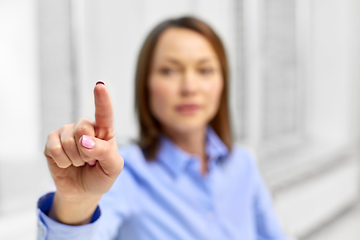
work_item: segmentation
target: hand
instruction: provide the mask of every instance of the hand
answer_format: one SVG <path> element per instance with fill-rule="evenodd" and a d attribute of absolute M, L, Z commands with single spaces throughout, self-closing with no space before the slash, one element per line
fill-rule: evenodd
<path fill-rule="evenodd" d="M 122 170 L 124 163 L 123 158 L 119 155 L 115 137 L 115 133 L 113 121 L 113 110 L 110 97 L 106 87 L 101 83 L 96 85 L 94 89 L 95 105 L 95 122 L 85 119 L 80 119 L 76 123 L 65 125 L 59 129 L 49 134 L 44 153 L 47 159 L 49 168 L 57 189 L 52 208 L 49 215 L 59 221 L 69 224 L 81 224 L 89 219 L 96 207 L 102 195 L 108 191 Z"/>

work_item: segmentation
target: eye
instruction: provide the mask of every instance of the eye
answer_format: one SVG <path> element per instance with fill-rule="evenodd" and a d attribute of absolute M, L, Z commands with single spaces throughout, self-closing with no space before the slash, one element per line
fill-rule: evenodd
<path fill-rule="evenodd" d="M 203 68 L 199 69 L 199 72 L 203 75 L 211 75 L 214 71 L 214 69 L 212 68 Z"/>
<path fill-rule="evenodd" d="M 171 68 L 163 67 L 165 68 L 161 68 L 160 71 L 160 73 L 163 75 L 171 75 L 176 73 L 176 70 Z"/>

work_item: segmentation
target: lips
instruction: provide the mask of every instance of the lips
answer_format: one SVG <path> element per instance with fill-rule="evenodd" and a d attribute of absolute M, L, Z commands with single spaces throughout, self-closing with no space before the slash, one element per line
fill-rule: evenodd
<path fill-rule="evenodd" d="M 175 108 L 175 110 L 179 113 L 187 115 L 191 115 L 196 113 L 200 108 L 200 106 L 196 104 L 180 104 L 182 105 L 177 105 Z"/>

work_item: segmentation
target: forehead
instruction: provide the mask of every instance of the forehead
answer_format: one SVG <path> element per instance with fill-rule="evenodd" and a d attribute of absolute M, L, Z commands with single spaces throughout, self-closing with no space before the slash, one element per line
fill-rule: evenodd
<path fill-rule="evenodd" d="M 208 39 L 199 33 L 185 28 L 177 28 L 173 27 L 164 31 L 160 36 L 156 45 L 154 53 L 154 60 L 160 60 L 165 57 L 172 57 L 185 60 L 189 59 L 208 58 L 216 58 L 216 54 Z"/>

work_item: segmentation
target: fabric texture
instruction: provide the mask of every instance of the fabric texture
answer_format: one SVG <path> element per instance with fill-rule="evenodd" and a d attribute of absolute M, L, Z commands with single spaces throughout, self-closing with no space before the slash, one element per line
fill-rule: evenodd
<path fill-rule="evenodd" d="M 241 147 L 233 147 L 230 152 L 210 126 L 206 133 L 206 153 L 208 157 L 208 171 L 206 175 L 202 175 L 200 171 L 200 160 L 198 156 L 189 154 L 181 149 L 165 136 L 160 137 L 161 145 L 155 160 L 151 162 L 146 161 L 140 148 L 135 144 L 130 144 L 119 149 L 119 153 L 124 159 L 125 163 L 124 168 L 110 190 L 103 196 L 90 224 L 79 226 L 69 226 L 50 219 L 47 215 L 52 203 L 53 193 L 43 196 L 38 203 L 38 216 L 39 224 L 38 239 L 47 239 L 56 240 L 61 239 L 128 240 L 202 240 L 283 240 L 287 239 L 282 231 L 273 209 L 270 196 L 250 153 Z"/>

